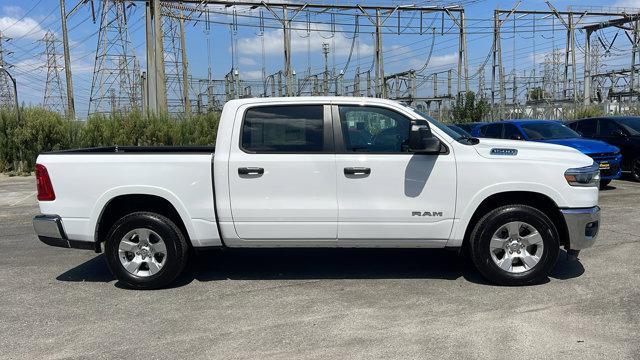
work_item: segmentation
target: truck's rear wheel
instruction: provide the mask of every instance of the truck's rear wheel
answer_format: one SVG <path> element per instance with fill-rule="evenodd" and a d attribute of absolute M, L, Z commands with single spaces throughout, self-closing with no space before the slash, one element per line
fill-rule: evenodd
<path fill-rule="evenodd" d="M 169 285 L 183 270 L 187 260 L 188 248 L 185 238 L 181 231 L 170 219 L 158 214 L 147 212 L 136 212 L 125 216 L 116 222 L 108 232 L 105 248 L 105 253 L 108 265 L 119 281 L 132 288 L 143 289 L 150 289 L 163 287 Z"/>
<path fill-rule="evenodd" d="M 546 277 L 553 268 L 557 260 L 559 252 L 559 246 L 558 233 L 553 223 L 545 214 L 534 208 L 523 205 L 508 205 L 493 210 L 480 219 L 475 226 L 471 234 L 470 241 L 471 256 L 477 268 L 488 280 L 501 285 L 524 285 L 537 282 Z"/>

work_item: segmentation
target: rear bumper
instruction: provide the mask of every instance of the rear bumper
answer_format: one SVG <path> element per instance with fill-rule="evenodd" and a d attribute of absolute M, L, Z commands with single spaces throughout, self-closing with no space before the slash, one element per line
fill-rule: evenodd
<path fill-rule="evenodd" d="M 569 235 L 569 249 L 574 250 L 581 250 L 590 247 L 594 244 L 597 237 L 600 223 L 600 208 L 597 206 L 590 208 L 585 208 L 563 209 L 560 210 L 565 220 Z"/>
<path fill-rule="evenodd" d="M 48 245 L 58 247 L 83 249 L 99 251 L 97 244 L 93 242 L 89 242 L 73 240 L 68 239 L 64 231 L 61 218 L 56 215 L 38 215 L 33 218 L 33 227 L 40 241 Z"/>

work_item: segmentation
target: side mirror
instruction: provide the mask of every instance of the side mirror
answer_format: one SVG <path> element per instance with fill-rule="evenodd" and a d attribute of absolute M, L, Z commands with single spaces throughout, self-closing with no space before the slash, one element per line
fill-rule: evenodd
<path fill-rule="evenodd" d="M 440 152 L 441 146 L 440 140 L 433 135 L 430 129 L 428 122 L 424 121 L 412 121 L 412 123 L 409 138 L 409 151 L 415 153 L 436 154 Z"/>

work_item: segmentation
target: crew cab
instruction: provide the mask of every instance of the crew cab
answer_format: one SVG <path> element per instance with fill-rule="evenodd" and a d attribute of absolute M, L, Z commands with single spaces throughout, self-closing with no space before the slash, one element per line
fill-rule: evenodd
<path fill-rule="evenodd" d="M 103 251 L 110 269 L 121 282 L 133 288 L 156 288 L 168 285 L 179 275 L 194 250 L 219 247 L 238 248 L 346 247 L 381 248 L 443 248 L 466 249 L 480 273 L 495 283 L 510 285 L 530 284 L 546 277 L 556 262 L 561 246 L 573 255 L 595 243 L 599 226 L 598 188 L 599 170 L 593 159 L 572 148 L 551 144 L 504 140 L 470 138 L 405 105 L 385 99 L 336 97 L 245 98 L 226 102 L 221 115 L 215 148 L 177 148 L 111 147 L 45 153 L 38 156 L 36 170 L 39 206 L 42 214 L 33 218 L 34 228 L 41 241 L 49 245 Z"/>
<path fill-rule="evenodd" d="M 507 120 L 490 123 L 475 128 L 472 134 L 479 137 L 499 138 L 506 139 L 532 141 L 548 143 L 572 147 L 591 157 L 599 164 L 600 172 L 600 188 L 605 188 L 612 180 L 621 178 L 621 168 L 622 156 L 619 148 L 602 141 L 584 138 L 579 134 L 557 120 L 518 120 Z"/>

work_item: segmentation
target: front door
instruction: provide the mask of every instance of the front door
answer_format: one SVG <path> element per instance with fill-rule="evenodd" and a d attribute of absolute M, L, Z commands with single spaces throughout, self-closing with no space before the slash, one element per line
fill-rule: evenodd
<path fill-rule="evenodd" d="M 336 105 L 333 110 L 336 137 L 337 195 L 339 212 L 338 231 L 339 244 L 346 246 L 364 245 L 369 246 L 395 246 L 427 244 L 434 241 L 442 243 L 449 237 L 454 217 L 456 189 L 456 167 L 453 154 L 447 151 L 437 155 L 423 155 L 409 153 L 407 145 L 411 121 L 410 117 L 390 108 L 367 106 Z"/>
<path fill-rule="evenodd" d="M 270 241 L 298 246 L 297 241 L 307 242 L 311 240 L 335 243 L 337 234 L 337 210 L 335 172 L 335 158 L 329 105 L 311 105 L 258 106 L 245 109 L 242 124 L 235 125 L 232 146 L 238 146 L 237 151 L 231 151 L 229 159 L 229 177 L 231 210 L 235 229 L 239 239 L 259 242 Z"/>

